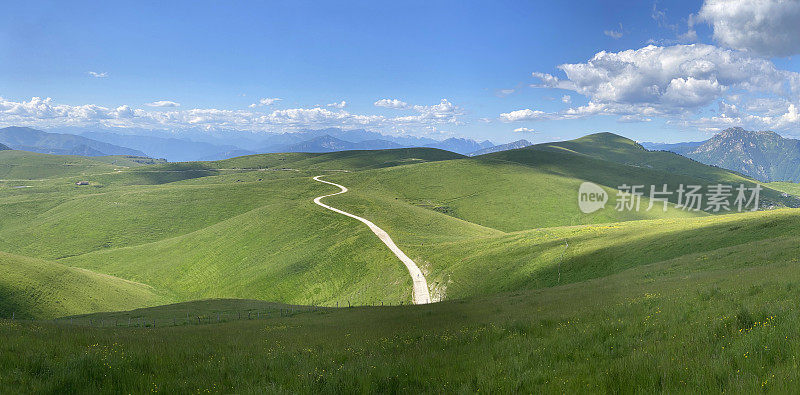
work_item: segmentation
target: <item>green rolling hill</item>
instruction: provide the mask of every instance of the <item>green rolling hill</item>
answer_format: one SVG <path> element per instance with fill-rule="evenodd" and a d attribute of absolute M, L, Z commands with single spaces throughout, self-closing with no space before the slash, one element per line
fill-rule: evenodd
<path fill-rule="evenodd" d="M 586 215 L 577 209 L 577 188 L 584 180 L 596 183 L 612 196 L 620 184 L 756 184 L 744 176 L 664 152 L 650 152 L 617 135 L 598 134 L 571 141 L 537 145 L 470 158 L 432 148 L 304 154 L 264 154 L 211 162 L 124 164 L 113 159 L 52 156 L 11 151 L 0 154 L 7 175 L 0 185 L 0 315 L 33 318 L 73 317 L 82 329 L 87 322 L 115 322 L 122 327 L 76 331 L 69 321 L 21 323 L 1 320 L 0 373 L 0 390 L 22 383 L 42 391 L 91 390 L 110 380 L 142 389 L 155 384 L 162 390 L 214 390 L 240 393 L 244 388 L 301 391 L 479 390 L 533 388 L 552 391 L 602 390 L 612 383 L 646 391 L 678 391 L 686 382 L 685 369 L 693 369 L 692 382 L 703 388 L 742 391 L 768 387 L 773 374 L 793 375 L 791 362 L 800 352 L 783 341 L 800 326 L 800 317 L 787 303 L 798 291 L 797 252 L 800 211 L 790 208 L 724 215 L 680 210 L 671 199 L 667 211 L 618 211 L 611 207 Z M 422 269 L 437 304 L 408 307 L 412 285 L 405 268 L 364 225 L 313 204 L 312 198 L 337 191 L 310 178 L 319 175 L 348 187 L 350 192 L 325 199 L 325 203 L 369 219 L 386 231 Z M 770 183 L 761 194 L 770 207 L 795 207 L 800 188 L 791 183 Z M 393 307 L 309 310 L 296 305 L 345 306 L 392 304 Z M 127 328 L 127 316 L 157 328 Z M 730 373 L 747 366 L 751 373 L 743 378 Z M 215 361 L 207 364 L 185 364 L 186 358 Z M 30 357 L 49 349 L 47 361 Z M 38 371 L 55 372 L 55 379 L 44 378 Z M 254 372 L 270 371 L 268 383 Z M 178 377 L 192 377 L 191 387 Z"/>
<path fill-rule="evenodd" d="M 52 155 L 12 150 L 2 150 L 0 154 L 0 179 L 37 179 L 80 175 L 114 170 L 114 166 L 88 158 L 77 156 L 66 156 Z"/>
<path fill-rule="evenodd" d="M 0 253 L 0 316 L 7 317 L 13 314 L 18 318 L 53 318 L 76 313 L 122 310 L 143 306 L 151 306 L 164 303 L 166 299 L 161 296 L 150 286 L 48 261 L 4 253 Z"/>
<path fill-rule="evenodd" d="M 432 289 L 437 298 L 470 297 L 517 289 L 533 289 L 554 285 L 553 261 L 564 263 L 561 281 L 578 281 L 608 275 L 645 262 L 677 256 L 686 249 L 670 248 L 662 255 L 644 253 L 656 243 L 630 247 L 642 234 L 679 240 L 684 232 L 704 232 L 706 212 L 687 212 L 669 205 L 668 210 L 616 211 L 612 207 L 587 215 L 577 210 L 576 193 L 581 181 L 591 181 L 603 186 L 610 195 L 623 183 L 659 184 L 738 182 L 751 184 L 753 180 L 668 153 L 650 152 L 619 136 L 599 134 L 568 142 L 539 145 L 470 158 L 435 149 L 406 149 L 305 154 L 300 153 L 255 155 L 213 162 L 171 163 L 109 169 L 103 161 L 67 162 L 62 167 L 80 167 L 81 176 L 56 171 L 27 188 L 5 188 L 0 196 L 0 207 L 8 214 L 0 220 L 0 251 L 52 261 L 146 284 L 174 302 L 208 298 L 247 298 L 299 304 L 396 303 L 410 301 L 410 282 L 404 268 L 367 229 L 311 203 L 313 198 L 330 192 L 331 187 L 312 181 L 309 177 L 329 172 L 328 179 L 348 186 L 351 192 L 328 199 L 328 203 L 370 219 L 390 233 L 404 250 L 408 250 L 433 282 Z M 601 270 L 585 269 L 583 261 L 604 261 L 611 250 L 618 258 Z M 795 198 L 767 188 L 763 195 L 779 204 L 791 205 Z M 22 156 L 17 162 L 56 163 L 66 157 Z M 660 227 L 639 220 L 672 220 Z M 75 180 L 89 180 L 89 186 L 75 186 Z M 723 233 L 715 245 L 728 242 Z M 676 172 L 677 168 L 687 168 L 687 175 Z"/>

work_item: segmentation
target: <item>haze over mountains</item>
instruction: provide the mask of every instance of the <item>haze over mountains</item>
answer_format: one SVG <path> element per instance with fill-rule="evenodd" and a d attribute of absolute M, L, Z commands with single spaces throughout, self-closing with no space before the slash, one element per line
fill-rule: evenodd
<path fill-rule="evenodd" d="M 67 133 L 46 132 L 24 127 L 9 127 L 0 129 L 0 147 L 40 153 L 94 157 L 112 155 L 122 155 L 161 158 L 173 162 L 219 160 L 254 154 L 291 152 L 322 153 L 356 150 L 377 150 L 416 147 L 438 148 L 464 155 L 475 156 L 527 147 L 532 144 L 524 139 L 496 146 L 488 140 L 480 142 L 463 138 L 449 138 L 442 141 L 416 136 L 393 136 L 365 130 L 346 130 L 335 128 L 284 133 L 261 134 L 228 132 L 207 134 L 178 132 L 173 136 L 163 131 L 131 131 L 127 134 L 109 131 L 71 130 Z M 670 151 L 702 163 L 735 171 L 763 182 L 784 181 L 800 182 L 800 140 L 785 138 L 771 131 L 748 131 L 741 128 L 730 128 L 705 141 L 669 144 L 657 143 L 641 143 L 648 150 Z"/>
<path fill-rule="evenodd" d="M 492 147 L 484 148 L 468 154 L 470 156 L 477 156 L 485 154 L 504 151 L 514 149 L 524 148 L 533 144 L 525 139 L 521 139 L 510 143 L 493 146 Z"/>
<path fill-rule="evenodd" d="M 345 130 L 333 128 L 285 133 L 271 133 L 259 134 L 231 131 L 212 133 L 175 132 L 135 130 L 90 130 L 66 128 L 64 133 L 47 132 L 21 127 L 0 128 L 0 141 L 13 149 L 52 154 L 91 156 L 120 155 L 148 156 L 155 158 L 164 158 L 172 162 L 224 159 L 260 153 L 299 152 L 319 153 L 352 150 L 370 150 L 415 147 L 437 148 L 466 155 L 495 146 L 489 141 L 478 141 L 462 138 L 451 138 L 441 141 L 425 137 L 407 136 L 394 136 L 363 130 Z"/>
<path fill-rule="evenodd" d="M 146 156 L 144 152 L 71 134 L 50 133 L 23 127 L 8 127 L 0 129 L 0 143 L 17 150 L 51 154 L 66 155 L 96 156 L 117 155 Z"/>
<path fill-rule="evenodd" d="M 800 140 L 785 138 L 772 131 L 749 131 L 738 127 L 727 129 L 715 135 L 707 141 L 672 144 L 642 143 L 645 148 L 652 150 L 663 150 L 676 153 L 698 161 L 702 163 L 720 167 L 741 173 L 763 182 L 783 181 L 800 182 Z"/>

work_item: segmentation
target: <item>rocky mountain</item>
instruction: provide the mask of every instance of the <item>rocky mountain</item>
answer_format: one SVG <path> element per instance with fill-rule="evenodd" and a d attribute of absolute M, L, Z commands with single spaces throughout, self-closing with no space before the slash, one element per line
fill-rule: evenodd
<path fill-rule="evenodd" d="M 764 182 L 779 181 L 800 182 L 800 140 L 785 138 L 771 131 L 748 131 L 738 127 L 724 130 L 702 144 L 681 154 L 705 164 L 713 165 L 738 172 Z"/>
<path fill-rule="evenodd" d="M 0 151 L 5 150 L 11 150 L 11 148 L 2 144 L 0 144 Z"/>
<path fill-rule="evenodd" d="M 529 141 L 522 139 L 510 143 L 498 145 L 487 148 L 482 149 L 468 154 L 468 156 L 477 156 L 485 154 L 515 149 L 523 148 L 532 145 Z"/>
<path fill-rule="evenodd" d="M 50 154 L 93 156 L 119 155 L 146 156 L 143 152 L 133 149 L 103 142 L 84 137 L 71 134 L 51 133 L 24 127 L 8 127 L 0 129 L 0 143 L 13 149 Z"/>

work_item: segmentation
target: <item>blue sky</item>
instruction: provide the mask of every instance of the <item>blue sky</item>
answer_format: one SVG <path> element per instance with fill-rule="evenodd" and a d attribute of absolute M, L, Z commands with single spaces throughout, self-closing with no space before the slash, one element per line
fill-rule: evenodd
<path fill-rule="evenodd" d="M 537 141 L 571 138 L 598 131 L 612 131 L 638 140 L 679 141 L 703 139 L 720 128 L 735 126 L 775 130 L 791 136 L 800 130 L 797 112 L 800 64 L 794 55 L 800 52 L 800 7 L 797 1 L 766 0 L 756 7 L 743 0 L 708 0 L 704 1 L 492 2 L 453 1 L 367 2 L 345 1 L 211 2 L 13 2 L 0 15 L 0 126 L 23 125 L 52 129 L 71 127 L 107 127 L 165 129 L 233 129 L 245 132 L 279 132 L 333 126 L 444 138 L 458 135 L 502 143 L 522 138 Z M 723 31 L 727 25 L 744 30 L 744 35 Z M 601 50 L 610 55 L 591 61 Z"/>

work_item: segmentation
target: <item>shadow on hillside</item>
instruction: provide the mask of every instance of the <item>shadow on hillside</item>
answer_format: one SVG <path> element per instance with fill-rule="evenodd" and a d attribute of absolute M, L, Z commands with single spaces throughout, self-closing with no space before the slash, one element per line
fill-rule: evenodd
<path fill-rule="evenodd" d="M 723 248 L 781 237 L 797 235 L 800 230 L 800 211 L 787 209 L 773 215 L 764 215 L 764 212 L 740 214 L 722 217 L 711 217 L 698 220 L 685 220 L 685 223 L 695 223 L 698 227 L 691 229 L 681 229 L 653 234 L 641 232 L 641 226 L 648 222 L 655 226 L 664 226 L 656 221 L 644 221 L 620 228 L 620 234 L 611 245 L 576 254 L 575 250 L 583 243 L 590 243 L 594 237 L 589 234 L 568 238 L 573 251 L 567 250 L 561 266 L 561 284 L 578 282 L 610 275 L 635 267 L 668 260 L 691 254 L 706 253 Z M 558 265 L 553 262 L 538 270 L 533 282 L 528 281 L 527 289 L 532 285 L 537 288 L 548 287 L 558 285 Z M 761 261 L 757 254 L 762 251 L 752 251 L 748 255 L 730 257 L 748 263 Z M 552 248 L 556 248 L 556 243 L 551 243 Z"/>

